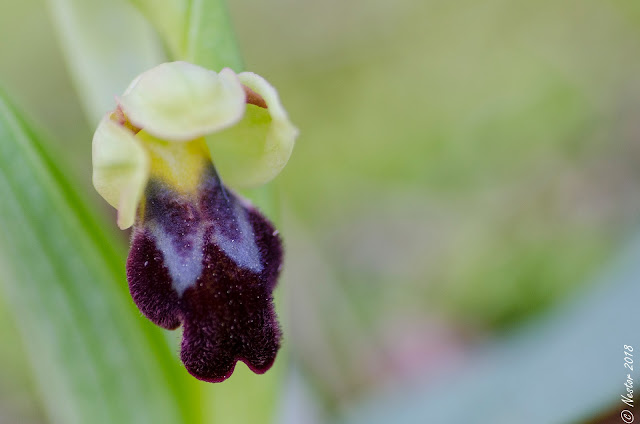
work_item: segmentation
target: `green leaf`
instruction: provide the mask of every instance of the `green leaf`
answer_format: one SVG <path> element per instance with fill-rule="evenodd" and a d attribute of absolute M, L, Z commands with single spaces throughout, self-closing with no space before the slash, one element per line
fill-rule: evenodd
<path fill-rule="evenodd" d="M 180 58 L 210 69 L 217 70 L 228 67 L 239 73 L 244 68 L 241 55 L 236 42 L 226 4 L 224 0 L 190 0 L 188 20 L 186 28 L 185 49 Z"/>
<path fill-rule="evenodd" d="M 1 286 L 19 329 L 43 401 L 51 422 L 69 424 L 158 423 L 199 422 L 194 415 L 199 410 L 192 405 L 193 383 L 181 366 L 174 350 L 167 342 L 160 331 L 141 317 L 129 296 L 124 272 L 125 254 L 119 242 L 108 233 L 74 188 L 75 184 L 63 175 L 61 162 L 55 160 L 0 93 L 0 247 Z"/>
<path fill-rule="evenodd" d="M 103 115 L 115 107 L 114 96 L 121 94 L 133 79 L 138 74 L 163 61 L 164 57 L 161 46 L 148 22 L 125 0 L 48 0 L 53 21 L 76 90 L 91 124 L 96 126 Z"/>
<path fill-rule="evenodd" d="M 130 0 L 145 16 L 154 27 L 163 40 L 169 55 L 174 60 L 184 60 L 217 71 L 225 67 L 229 67 L 238 72 L 242 71 L 243 65 L 233 32 L 226 5 L 223 0 Z"/>
<path fill-rule="evenodd" d="M 170 56 L 180 56 L 184 50 L 186 33 L 186 27 L 190 10 L 190 2 L 183 0 L 130 0 L 130 3 L 139 9 L 142 13 L 153 26 L 162 39 L 164 45 Z"/>

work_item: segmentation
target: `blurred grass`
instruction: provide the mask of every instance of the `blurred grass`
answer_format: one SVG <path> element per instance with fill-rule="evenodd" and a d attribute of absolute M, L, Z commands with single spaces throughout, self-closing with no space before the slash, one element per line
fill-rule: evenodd
<path fill-rule="evenodd" d="M 288 8 L 292 2 L 274 1 L 256 11 L 253 2 L 238 7 L 251 21 L 238 29 L 248 53 L 265 74 L 275 76 L 295 120 L 305 129 L 291 163 L 284 172 L 283 190 L 292 208 L 310 226 L 335 267 L 350 271 L 343 285 L 373 278 L 367 270 L 401 252 L 416 259 L 408 267 L 423 269 L 406 288 L 420 308 L 445 306 L 451 313 L 490 325 L 512 323 L 556 300 L 598 268 L 630 224 L 637 222 L 638 190 L 625 182 L 638 175 L 635 118 L 631 112 L 638 103 L 638 27 L 615 2 L 520 2 L 494 1 L 369 2 L 365 8 L 333 2 Z M 405 232 L 404 249 L 397 244 L 387 251 L 389 234 L 383 228 L 407 221 L 412 216 L 412 230 Z M 406 277 L 397 273 L 385 276 L 376 289 L 392 294 Z M 348 228 L 365 226 L 361 222 L 374 221 L 357 233 L 362 243 L 344 238 Z M 311 16 L 330 10 L 332 18 L 307 26 Z M 371 251 L 366 264 L 353 264 L 363 247 Z M 287 11 L 288 27 L 269 25 Z M 273 46 L 288 52 L 274 60 Z M 421 220 L 411 208 L 418 208 L 425 217 Z M 424 234 L 437 233 L 430 241 Z"/>
<path fill-rule="evenodd" d="M 507 1 L 438 0 L 354 1 L 239 0 L 229 3 L 248 69 L 267 77 L 278 89 L 284 103 L 302 133 L 291 161 L 277 182 L 285 208 L 283 235 L 288 245 L 287 277 L 283 284 L 292 314 L 290 343 L 294 356 L 325 391 L 329 404 L 340 403 L 380 382 L 370 371 L 387 365 L 383 352 L 394 347 L 376 338 L 390 318 L 411 315 L 428 321 L 432 315 L 441 316 L 454 327 L 477 333 L 513 326 L 582 289 L 586 280 L 604 263 L 639 220 L 640 202 L 640 152 L 637 141 L 640 131 L 636 116 L 640 100 L 640 5 L 630 0 Z M 89 181 L 88 160 L 90 129 L 72 118 L 79 110 L 38 0 L 14 3 L 4 0 L 0 29 L 17 41 L 0 43 L 0 78 L 21 104 L 34 109 L 37 121 L 62 138 L 56 147 L 68 153 L 72 169 L 66 170 L 82 185 Z M 323 349 L 322 359 L 309 354 L 315 346 Z M 299 287 L 323 291 L 314 297 Z"/>
<path fill-rule="evenodd" d="M 381 382 L 370 371 L 388 366 L 385 350 L 395 348 L 378 339 L 361 345 L 352 332 L 371 338 L 389 321 L 401 316 L 443 316 L 466 333 L 511 327 L 582 289 L 587 280 L 616 250 L 640 216 L 639 163 L 637 112 L 640 101 L 637 4 L 630 1 L 439 1 L 299 2 L 279 0 L 261 3 L 246 0 L 232 3 L 248 67 L 273 80 L 294 120 L 303 130 L 292 159 L 279 180 L 285 203 L 306 230 L 314 249 L 289 249 L 287 265 L 292 276 L 284 285 L 329 286 L 326 296 L 292 295 L 290 301 L 302 322 L 322 320 L 333 355 L 321 365 L 309 354 L 315 334 L 306 334 L 303 324 L 295 332 L 298 360 L 335 393 L 332 402 L 342 403 Z M 336 309 L 356 311 L 355 324 L 346 325 L 342 318 L 331 319 Z M 321 256 L 311 261 L 328 270 L 324 273 L 308 272 L 309 255 Z M 285 241 L 300 230 L 285 223 Z M 336 296 L 347 300 L 348 306 L 336 306 Z"/>

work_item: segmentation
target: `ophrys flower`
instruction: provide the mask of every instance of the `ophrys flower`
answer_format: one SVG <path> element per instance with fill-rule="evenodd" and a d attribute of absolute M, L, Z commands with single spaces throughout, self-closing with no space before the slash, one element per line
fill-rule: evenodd
<path fill-rule="evenodd" d="M 271 367 L 279 347 L 280 332 L 273 307 L 272 295 L 282 263 L 282 249 L 278 233 L 270 222 L 247 201 L 228 189 L 222 180 L 234 187 L 250 187 L 265 183 L 279 173 L 289 159 L 297 131 L 290 123 L 274 89 L 262 78 L 252 73 L 236 74 L 228 68 L 218 73 L 184 62 L 173 62 L 160 65 L 138 76 L 117 101 L 117 108 L 103 118 L 93 138 L 94 187 L 118 212 L 118 225 L 124 229 L 133 225 L 131 249 L 127 263 L 127 276 L 132 297 L 142 313 L 155 323 L 170 330 L 184 325 L 181 357 L 188 371 L 199 379 L 215 382 L 229 378 L 238 360 L 244 361 L 254 372 L 263 373 Z"/>

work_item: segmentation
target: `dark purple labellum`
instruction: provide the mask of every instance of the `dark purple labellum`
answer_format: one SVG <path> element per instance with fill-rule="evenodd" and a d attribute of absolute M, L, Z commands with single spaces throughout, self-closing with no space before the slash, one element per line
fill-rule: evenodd
<path fill-rule="evenodd" d="M 206 172 L 196 196 L 182 195 L 158 181 L 150 181 L 147 187 L 143 218 L 135 224 L 127 266 L 127 275 L 133 300 L 145 316 L 158 325 L 168 329 L 184 326 L 181 357 L 188 371 L 198 379 L 211 382 L 221 382 L 231 375 L 238 360 L 244 361 L 255 373 L 264 373 L 272 366 L 279 348 L 281 334 L 274 310 L 272 292 L 276 284 L 282 260 L 281 242 L 272 224 L 254 208 L 227 190 L 221 183 L 213 167 Z"/>

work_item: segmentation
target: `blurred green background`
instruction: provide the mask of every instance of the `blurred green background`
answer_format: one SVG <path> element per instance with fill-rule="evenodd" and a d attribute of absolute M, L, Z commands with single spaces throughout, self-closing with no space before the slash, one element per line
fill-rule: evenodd
<path fill-rule="evenodd" d="M 629 0 L 514 1 L 510 0 L 404 0 L 388 1 L 235 0 L 228 3 L 246 67 L 272 81 L 301 134 L 290 162 L 275 182 L 281 207 L 279 223 L 288 250 L 278 306 L 283 322 L 287 354 L 278 359 L 301 376 L 322 418 L 333 417 L 370 395 L 416 378 L 427 381 L 449 364 L 467 361 L 469 350 L 507 332 L 519 333 L 520 326 L 583 291 L 626 242 L 640 219 L 640 3 Z M 0 85 L 66 161 L 62 171 L 72 179 L 85 198 L 103 211 L 104 225 L 116 232 L 114 214 L 90 186 L 90 141 L 95 123 L 86 119 L 66 67 L 46 1 L 0 2 Z M 45 420 L 11 317 L 0 305 L 0 423 L 39 423 Z"/>

